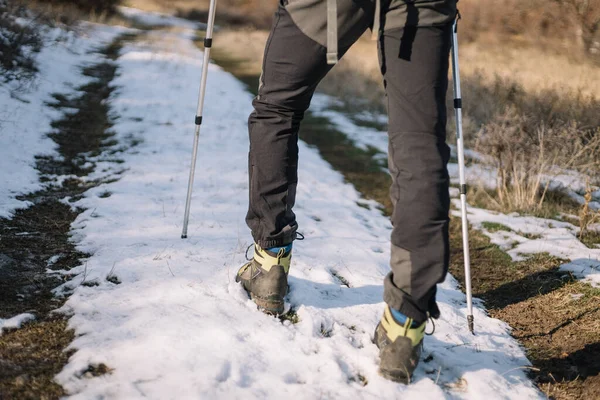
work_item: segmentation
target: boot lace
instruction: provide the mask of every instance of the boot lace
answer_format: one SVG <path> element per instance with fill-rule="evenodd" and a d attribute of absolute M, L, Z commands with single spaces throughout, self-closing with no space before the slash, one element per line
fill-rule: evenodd
<path fill-rule="evenodd" d="M 256 245 L 254 244 L 250 244 L 247 248 L 245 252 L 245 257 L 247 261 L 251 261 L 253 258 L 248 255 L 250 249 Z M 298 240 L 301 241 L 305 239 L 305 236 L 301 233 L 297 232 L 296 231 L 294 240 Z M 278 255 L 278 257 L 281 257 L 283 255 Z"/>
<path fill-rule="evenodd" d="M 434 320 L 431 316 L 428 316 L 428 320 L 431 322 L 432 328 L 431 332 L 429 332 L 425 331 L 425 334 L 429 336 L 433 335 L 435 332 L 435 328 L 436 328 Z"/>

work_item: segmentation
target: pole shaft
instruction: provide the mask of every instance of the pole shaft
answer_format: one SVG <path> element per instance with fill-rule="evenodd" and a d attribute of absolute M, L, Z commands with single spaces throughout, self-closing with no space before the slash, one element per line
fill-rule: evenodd
<path fill-rule="evenodd" d="M 211 47 L 206 44 L 204 51 L 203 63 L 196 115 L 196 122 L 192 153 L 192 157 L 189 176 L 185 210 L 182 233 L 181 238 L 187 238 L 187 234 L 191 202 L 196 165 L 199 140 L 200 130 L 202 120 L 204 103 L 206 86 Z M 211 0 L 210 4 L 207 24 L 205 44 L 212 42 L 212 38 L 217 0 Z"/>
<path fill-rule="evenodd" d="M 460 195 L 462 216 L 461 220 L 462 224 L 463 245 L 464 257 L 465 281 L 465 287 L 467 299 L 468 322 L 469 330 L 473 333 L 473 316 L 472 297 L 471 278 L 470 261 L 469 238 L 467 212 L 466 189 L 463 130 L 462 127 L 462 103 L 460 83 L 460 76 L 458 56 L 458 38 L 457 32 L 458 16 L 454 22 L 452 29 L 452 57 L 453 85 L 455 98 L 454 103 L 456 125 L 457 147 L 457 152 L 459 168 Z"/>

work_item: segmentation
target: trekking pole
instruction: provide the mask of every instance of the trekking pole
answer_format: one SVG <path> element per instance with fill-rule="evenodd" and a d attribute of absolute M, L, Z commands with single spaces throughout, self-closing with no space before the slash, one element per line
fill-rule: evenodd
<path fill-rule="evenodd" d="M 457 15 L 452 28 L 452 65 L 453 77 L 454 99 L 454 105 L 456 125 L 457 147 L 459 170 L 460 194 L 462 217 L 462 227 L 464 258 L 465 280 L 468 313 L 467 316 L 468 327 L 471 333 L 474 333 L 474 323 L 472 301 L 471 276 L 470 265 L 469 238 L 467 214 L 467 204 L 466 200 L 467 186 L 465 180 L 464 143 L 463 139 L 462 118 L 462 104 L 460 84 L 460 75 L 458 57 L 458 41 L 457 28 L 460 15 L 457 10 Z"/>
<path fill-rule="evenodd" d="M 190 169 L 186 202 L 182 233 L 181 238 L 183 239 L 187 238 L 187 233 L 189 218 L 191 201 L 194 179 L 197 156 L 200 128 L 202 121 L 202 117 L 204 102 L 208 68 L 212 43 L 212 38 L 217 0 L 210 0 L 206 34 L 204 41 L 204 54 L 199 95 L 195 120 L 195 132 L 193 145 L 192 158 Z"/>

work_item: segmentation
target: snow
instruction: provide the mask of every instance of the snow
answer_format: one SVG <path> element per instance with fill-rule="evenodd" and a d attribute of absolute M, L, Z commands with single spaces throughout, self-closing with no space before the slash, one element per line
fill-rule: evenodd
<path fill-rule="evenodd" d="M 95 31 L 88 37 L 82 37 L 72 32 L 65 32 L 57 28 L 48 30 L 45 34 L 46 44 L 36 58 L 39 72 L 35 79 L 24 92 L 16 90 L 17 83 L 0 85 L 0 172 L 0 217 L 10 218 L 16 209 L 29 207 L 30 202 L 17 199 L 18 195 L 42 189 L 35 166 L 35 155 L 55 155 L 53 142 L 46 136 L 51 130 L 50 122 L 61 114 L 46 104 L 53 101 L 52 93 L 70 94 L 74 92 L 77 87 L 89 79 L 79 74 L 79 67 L 85 63 L 91 63 L 98 60 L 98 56 L 90 51 L 105 42 L 117 33 L 117 29 L 105 29 L 97 26 Z"/>
<path fill-rule="evenodd" d="M 143 42 L 126 44 L 118 61 L 119 73 L 114 83 L 119 89 L 111 100 L 113 111 L 120 116 L 114 127 L 118 138 L 135 137 L 143 142 L 123 155 L 126 168 L 118 181 L 91 189 L 76 205 L 87 208 L 73 224 L 72 234 L 79 250 L 94 254 L 82 265 L 71 272 L 80 274 L 59 289 L 56 293 L 74 292 L 62 309 L 71 315 L 69 326 L 75 330 L 74 353 L 56 379 L 74 399 L 106 398 L 117 399 L 276 398 L 313 399 L 317 398 L 490 399 L 532 399 L 543 398 L 522 370 L 530 364 L 505 323 L 488 317 L 477 299 L 475 305 L 476 336 L 467 331 L 465 298 L 450 275 L 438 289 L 442 318 L 436 322 L 435 335 L 426 338 L 424 357 L 410 386 L 396 384 L 378 376 L 378 350 L 370 339 L 383 310 L 382 279 L 388 271 L 390 222 L 374 208 L 366 209 L 360 195 L 311 148 L 300 142 L 301 159 L 296 213 L 306 240 L 295 243 L 288 301 L 301 319 L 296 325 L 260 313 L 234 279 L 251 239 L 244 221 L 247 204 L 247 117 L 251 110 L 251 97 L 237 80 L 214 65 L 210 66 L 188 240 L 180 240 L 202 54 L 191 42 L 194 33 L 149 32 Z M 88 366 L 102 363 L 113 369 L 111 373 L 98 377 L 83 377 Z M 341 286 L 333 271 L 350 281 L 350 287 Z M 109 275 L 118 278 L 119 284 L 107 281 Z M 363 388 L 360 377 L 369 382 Z M 84 280 L 97 286 L 82 285 Z"/>
<path fill-rule="evenodd" d="M 311 101 L 310 111 L 317 116 L 328 118 L 331 123 L 339 130 L 348 136 L 354 143 L 357 147 L 367 150 L 370 146 L 387 155 L 388 143 L 388 139 L 387 132 L 368 126 L 359 126 L 350 118 L 342 112 L 331 109 L 332 106 L 338 105 L 339 101 L 332 97 L 321 93 L 316 93 Z M 387 117 L 384 121 L 372 115 L 366 115 L 366 120 L 370 120 L 382 124 L 387 123 Z"/>
<path fill-rule="evenodd" d="M 509 215 L 472 207 L 468 207 L 468 219 L 474 228 L 483 230 L 490 238 L 492 243 L 496 244 L 505 251 L 515 260 L 522 260 L 532 254 L 545 252 L 554 256 L 571 260 L 572 261 L 560 267 L 566 271 L 570 271 L 576 276 L 595 286 L 600 286 L 600 248 L 594 249 L 589 248 L 577 239 L 579 228 L 570 223 L 528 216 L 521 216 L 515 213 Z M 508 227 L 510 231 L 502 230 L 491 232 L 483 226 L 484 222 L 497 223 Z M 460 203 L 455 199 L 454 204 L 460 210 Z M 453 211 L 454 215 L 459 216 L 461 211 Z"/>
<path fill-rule="evenodd" d="M 7 319 L 0 319 L 0 337 L 2 334 L 4 329 L 16 329 L 20 328 L 25 323 L 30 321 L 35 320 L 35 315 L 28 313 L 23 313 Z"/>

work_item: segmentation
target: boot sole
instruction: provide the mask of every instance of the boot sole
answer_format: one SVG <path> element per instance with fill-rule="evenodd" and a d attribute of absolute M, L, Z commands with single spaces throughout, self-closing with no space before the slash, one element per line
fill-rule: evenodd
<path fill-rule="evenodd" d="M 261 298 L 250 293 L 250 297 L 255 303 L 261 311 L 267 314 L 277 316 L 283 314 L 284 310 L 284 303 L 283 299 L 279 300 L 280 299 L 267 299 Z"/>
<path fill-rule="evenodd" d="M 404 373 L 386 371 L 386 370 L 379 369 L 379 374 L 386 379 L 394 382 L 404 384 L 406 385 L 410 384 L 411 378 Z"/>

